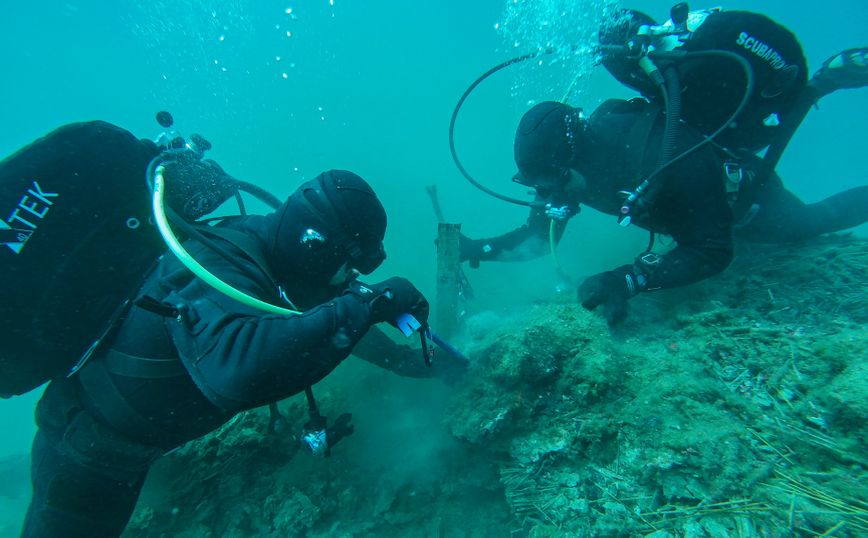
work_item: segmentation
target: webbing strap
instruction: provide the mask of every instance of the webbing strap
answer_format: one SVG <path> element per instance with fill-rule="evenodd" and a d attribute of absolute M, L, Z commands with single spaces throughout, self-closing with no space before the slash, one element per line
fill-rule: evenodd
<path fill-rule="evenodd" d="M 146 379 L 159 379 L 180 377 L 188 374 L 180 359 L 153 359 L 126 354 L 112 349 L 107 352 L 103 363 L 107 371 L 113 374 L 128 377 Z"/>
<path fill-rule="evenodd" d="M 158 429 L 149 421 L 130 406 L 126 400 L 120 393 L 111 379 L 108 371 L 103 363 L 95 360 L 80 370 L 78 374 L 80 382 L 99 414 L 107 421 L 109 425 L 123 431 L 136 431 L 139 438 L 145 438 L 155 440 L 163 439 L 166 435 Z"/>
<path fill-rule="evenodd" d="M 258 244 L 247 234 L 238 230 L 224 227 L 208 226 L 196 226 L 195 229 L 204 235 L 208 235 L 222 239 L 237 247 L 256 264 L 257 268 L 269 278 L 272 283 L 272 288 L 276 288 L 275 280 L 269 264 L 261 248 L 258 248 Z"/>
<path fill-rule="evenodd" d="M 622 161 L 628 169 L 628 173 L 638 179 L 644 176 L 643 169 L 649 139 L 652 131 L 662 110 L 657 107 L 650 107 L 641 113 L 636 121 L 633 125 L 628 133 L 624 147 L 623 157 Z"/>

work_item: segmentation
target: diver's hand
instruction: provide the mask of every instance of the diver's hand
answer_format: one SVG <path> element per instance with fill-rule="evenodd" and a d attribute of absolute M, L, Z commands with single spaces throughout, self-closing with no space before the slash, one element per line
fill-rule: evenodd
<path fill-rule="evenodd" d="M 326 429 L 326 441 L 329 450 L 342 439 L 347 437 L 354 432 L 354 425 L 349 422 L 352 420 L 352 414 L 348 413 L 343 413 L 335 420 L 334 424 Z"/>
<path fill-rule="evenodd" d="M 632 265 L 627 265 L 589 277 L 578 287 L 577 294 L 578 300 L 583 307 L 592 311 L 602 304 L 604 316 L 610 327 L 620 324 L 626 316 L 628 310 L 627 301 L 639 291 L 637 284 L 638 280 L 634 274 Z"/>
<path fill-rule="evenodd" d="M 468 261 L 471 268 L 478 268 L 483 257 L 491 252 L 491 247 L 485 240 L 474 240 L 469 238 L 463 234 L 459 234 L 459 262 Z"/>
<path fill-rule="evenodd" d="M 851 89 L 860 88 L 868 85 L 868 48 L 855 48 L 846 50 L 826 60 L 822 66 L 812 78 L 810 83 L 820 91 L 823 96 L 840 89 Z"/>
<path fill-rule="evenodd" d="M 351 282 L 348 291 L 359 296 L 366 302 L 370 304 L 371 312 L 370 320 L 372 324 L 387 322 L 396 327 L 397 318 L 402 314 L 410 314 L 423 325 L 427 322 L 429 315 L 429 304 L 427 300 L 409 280 L 399 277 L 394 277 L 377 284 L 367 285 L 357 281 Z"/>

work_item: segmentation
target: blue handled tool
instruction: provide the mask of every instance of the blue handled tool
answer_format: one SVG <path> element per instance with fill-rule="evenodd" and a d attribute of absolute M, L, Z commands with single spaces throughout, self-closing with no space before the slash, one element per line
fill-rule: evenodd
<path fill-rule="evenodd" d="M 405 313 L 399 316 L 396 321 L 396 326 L 404 335 L 409 337 L 414 331 L 419 331 L 425 364 L 431 367 L 433 355 L 433 349 L 428 344 L 428 338 L 454 358 L 465 362 L 469 362 L 468 358 L 456 348 L 450 344 L 438 335 L 426 324 L 423 326 L 416 318 L 409 314 Z"/>

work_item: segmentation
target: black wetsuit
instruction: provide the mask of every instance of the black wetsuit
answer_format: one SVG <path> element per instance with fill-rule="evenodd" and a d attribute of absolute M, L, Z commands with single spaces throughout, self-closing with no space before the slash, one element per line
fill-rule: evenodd
<path fill-rule="evenodd" d="M 653 232 L 671 236 L 678 246 L 665 254 L 649 258 L 653 266 L 636 259 L 636 267 L 648 277 L 644 289 L 662 289 L 682 286 L 704 279 L 725 269 L 733 257 L 733 236 L 753 241 L 778 242 L 798 240 L 852 227 L 868 220 L 868 187 L 860 187 L 831 197 L 819 203 L 807 205 L 785 189 L 778 176 L 773 176 L 762 186 L 751 184 L 758 161 L 736 162 L 744 173 L 736 188 L 727 189 L 730 178 L 723 168 L 727 158 L 714 146 L 708 144 L 668 167 L 654 180 L 647 194 L 633 211 L 633 224 Z M 616 217 L 625 199 L 618 191 L 632 191 L 644 177 L 658 167 L 665 122 L 664 114 L 656 114 L 656 106 L 641 99 L 628 101 L 611 100 L 600 106 L 589 118 L 590 144 L 578 149 L 570 166 L 584 177 L 585 187 L 571 191 L 551 193 L 538 192 L 537 200 L 549 201 L 554 205 L 568 204 L 575 208 L 582 204 Z M 462 248 L 471 262 L 478 260 L 514 261 L 544 254 L 548 246 L 549 220 L 543 210 L 533 209 L 525 226 L 497 237 L 471 241 Z M 701 134 L 681 123 L 672 154 L 677 155 L 702 140 Z M 555 235 L 559 241 L 566 225 L 560 221 Z"/>
<path fill-rule="evenodd" d="M 341 290 L 287 289 L 304 314 L 296 316 L 270 315 L 236 302 L 193 276 L 172 254 L 166 254 L 145 282 L 139 295 L 181 307 L 181 320 L 135 306 L 108 345 L 75 376 L 50 382 L 36 409 L 38 430 L 33 447 L 33 500 L 27 515 L 23 537 L 85 537 L 119 536 L 126 526 L 150 464 L 165 452 L 215 429 L 241 411 L 289 397 L 322 379 L 351 353 L 409 377 L 431 377 L 437 368 L 426 368 L 418 350 L 396 344 L 374 327 L 369 334 L 370 306 L 354 294 L 341 294 Z M 217 239 L 222 247 L 252 271 L 249 275 L 198 242 L 188 241 L 187 248 L 199 262 L 224 281 L 252 296 L 275 303 L 280 300 L 277 290 L 269 286 L 257 266 L 237 245 Z M 230 226 L 245 233 L 255 244 L 263 244 L 268 233 L 268 217 L 252 216 L 235 220 Z M 131 356 L 150 359 L 149 369 L 123 372 Z"/>

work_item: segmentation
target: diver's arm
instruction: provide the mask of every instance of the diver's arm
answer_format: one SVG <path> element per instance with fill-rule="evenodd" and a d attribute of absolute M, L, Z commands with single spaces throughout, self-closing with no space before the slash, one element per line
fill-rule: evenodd
<path fill-rule="evenodd" d="M 577 291 L 578 300 L 585 309 L 594 310 L 602 305 L 602 312 L 610 326 L 618 325 L 627 315 L 627 300 L 640 292 L 683 286 L 706 278 L 724 269 L 732 258 L 732 243 L 728 233 L 719 234 L 710 228 L 717 228 L 712 221 L 707 221 L 704 230 L 712 233 L 702 236 L 702 226 L 697 226 L 698 234 L 675 236 L 679 246 L 665 254 L 643 253 L 638 256 L 634 263 L 621 266 L 609 271 L 590 276 L 581 283 Z"/>
<path fill-rule="evenodd" d="M 724 270 L 733 259 L 732 214 L 726 199 L 726 193 L 716 161 L 698 158 L 688 159 L 676 168 L 679 176 L 666 179 L 671 191 L 660 199 L 660 206 L 655 211 L 665 219 L 667 229 L 678 246 L 663 255 L 650 255 L 640 254 L 635 263 L 638 274 L 643 274 L 647 280 L 642 289 L 649 290 L 673 288 L 687 285 L 703 280 Z"/>
<path fill-rule="evenodd" d="M 234 301 L 196 278 L 187 276 L 187 284 L 175 286 L 163 300 L 179 309 L 179 320 L 167 319 L 165 324 L 183 362 L 197 386 L 210 401 L 219 407 L 231 411 L 247 409 L 291 396 L 323 378 L 351 353 L 354 346 L 369 329 L 371 316 L 370 305 L 354 294 L 342 295 L 297 315 L 265 315 L 260 311 Z M 209 267 L 220 268 L 219 276 L 235 287 L 260 297 L 268 296 L 243 274 L 230 266 L 213 260 Z M 185 271 L 176 271 L 183 279 Z"/>
<path fill-rule="evenodd" d="M 640 278 L 642 289 L 647 291 L 685 286 L 708 278 L 724 270 L 733 258 L 732 241 L 718 236 L 694 243 L 679 242 L 677 247 L 664 255 L 654 255 L 640 254 L 634 264 L 638 274 L 643 275 L 644 279 Z"/>
<path fill-rule="evenodd" d="M 482 261 L 523 261 L 539 257 L 547 253 L 549 249 L 549 237 L 551 220 L 543 208 L 532 208 L 526 223 L 517 229 L 495 237 L 483 239 L 470 239 L 462 236 L 460 245 L 461 261 L 469 260 L 472 267 Z M 555 227 L 555 241 L 559 242 L 566 228 L 566 220 L 557 220 Z"/>
<path fill-rule="evenodd" d="M 373 327 L 359 342 L 353 350 L 353 355 L 379 367 L 389 370 L 401 376 L 418 378 L 433 377 L 435 373 L 432 368 L 426 367 L 420 350 L 407 345 L 397 343 L 377 327 Z"/>
<path fill-rule="evenodd" d="M 368 333 L 359 342 L 353 350 L 352 354 L 374 365 L 391 371 L 402 377 L 421 378 L 437 377 L 448 382 L 463 374 L 467 367 L 466 363 L 457 359 L 446 353 L 437 353 L 435 363 L 431 366 L 426 366 L 421 348 L 397 343 L 377 327 L 371 327 Z M 418 336 L 413 341 L 418 343 Z"/>

